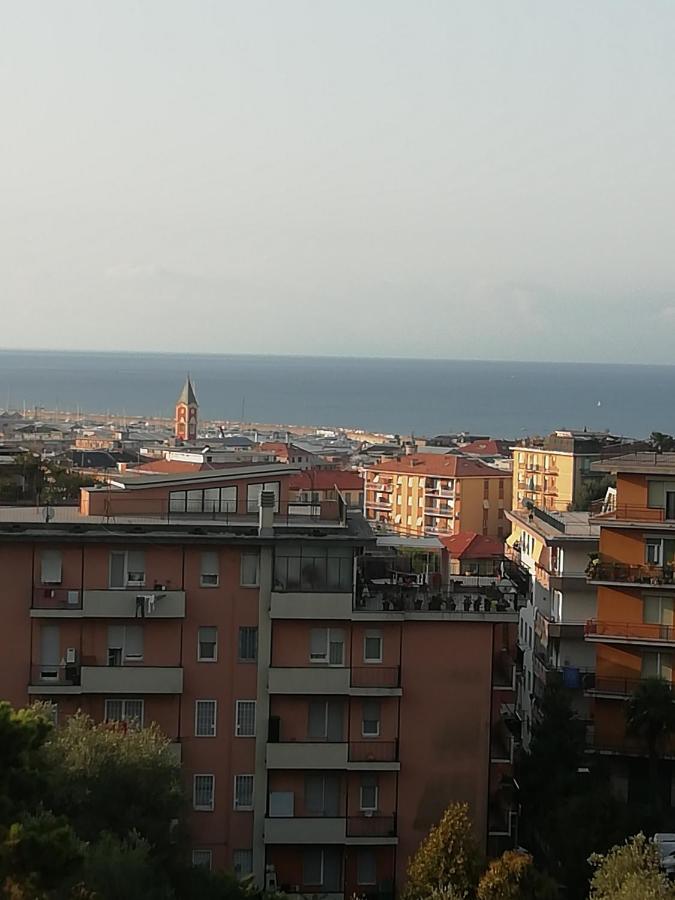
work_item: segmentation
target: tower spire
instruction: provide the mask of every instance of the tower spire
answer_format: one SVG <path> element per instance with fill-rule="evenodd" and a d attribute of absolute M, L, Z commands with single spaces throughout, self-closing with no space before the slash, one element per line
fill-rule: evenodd
<path fill-rule="evenodd" d="M 198 402 L 188 371 L 185 383 L 176 404 L 175 415 L 175 436 L 177 441 L 184 442 L 193 442 L 197 440 Z"/>

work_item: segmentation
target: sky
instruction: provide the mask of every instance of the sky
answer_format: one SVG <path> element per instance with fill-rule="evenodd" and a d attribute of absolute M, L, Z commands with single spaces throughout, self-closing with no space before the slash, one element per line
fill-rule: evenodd
<path fill-rule="evenodd" d="M 37 348 L 671 363 L 675 355 L 675 115 L 675 3 L 667 0 L 117 0 L 0 0 L 0 347 Z"/>

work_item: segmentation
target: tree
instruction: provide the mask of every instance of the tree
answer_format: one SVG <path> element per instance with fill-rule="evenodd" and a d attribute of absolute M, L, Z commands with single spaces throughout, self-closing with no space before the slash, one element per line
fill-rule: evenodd
<path fill-rule="evenodd" d="M 594 854 L 589 861 L 595 870 L 591 882 L 589 900 L 675 900 L 675 891 L 665 874 L 661 871 L 659 849 L 640 832 L 622 845 L 613 847 L 605 856 Z"/>
<path fill-rule="evenodd" d="M 42 770 L 40 754 L 42 746 L 50 733 L 52 727 L 39 708 L 29 708 L 15 712 L 7 702 L 0 702 L 0 824 L 10 822 L 21 810 L 25 809 L 33 802 L 37 802 L 44 788 L 44 774 Z"/>
<path fill-rule="evenodd" d="M 584 479 L 580 484 L 576 499 L 573 505 L 573 509 L 579 511 L 588 511 L 591 507 L 591 502 L 604 498 L 607 492 L 608 487 L 615 487 L 615 478 L 608 475 Z"/>
<path fill-rule="evenodd" d="M 491 862 L 480 880 L 477 891 L 477 900 L 556 900 L 559 896 L 558 888 L 552 879 L 535 868 L 532 856 L 525 852 L 512 850 L 504 852 L 502 856 Z"/>
<path fill-rule="evenodd" d="M 451 804 L 446 810 L 438 824 L 432 828 L 409 862 L 404 897 L 408 900 L 429 900 L 434 896 L 451 897 L 461 897 L 474 892 L 481 866 L 480 855 L 472 830 L 467 804 Z"/>
<path fill-rule="evenodd" d="M 648 754 L 651 801 L 655 808 L 660 806 L 658 775 L 660 756 L 669 737 L 675 730 L 675 705 L 670 686 L 665 680 L 658 678 L 644 679 L 629 699 L 626 708 L 626 733 L 643 740 Z"/>
<path fill-rule="evenodd" d="M 149 856 L 173 864 L 176 860 L 178 834 L 174 823 L 182 818 L 184 808 L 179 765 L 171 753 L 169 741 L 154 724 L 147 728 L 126 730 L 107 724 L 96 724 L 86 715 L 79 713 L 66 720 L 65 724 L 56 730 L 45 747 L 45 756 L 50 775 L 51 808 L 55 812 L 66 816 L 82 839 L 93 844 L 107 833 L 125 841 L 133 834 L 147 843 Z"/>
<path fill-rule="evenodd" d="M 658 453 L 675 451 L 675 439 L 673 436 L 659 432 L 652 432 L 649 439 L 650 444 L 653 448 Z"/>

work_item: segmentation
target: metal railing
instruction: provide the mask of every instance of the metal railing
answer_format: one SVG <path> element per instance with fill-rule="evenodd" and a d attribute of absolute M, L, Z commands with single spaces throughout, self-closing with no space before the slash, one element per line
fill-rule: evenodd
<path fill-rule="evenodd" d="M 671 519 L 666 518 L 666 510 L 663 508 L 658 508 L 636 505 L 617 504 L 614 508 L 604 512 L 600 512 L 595 515 L 595 518 L 606 519 L 612 519 L 632 521 L 641 521 L 655 523 L 670 521 L 675 521 Z"/>
<path fill-rule="evenodd" d="M 675 627 L 670 625 L 643 623 L 626 623 L 591 619 L 587 621 L 584 628 L 585 637 L 613 638 L 639 642 L 671 643 L 675 641 Z"/>
<path fill-rule="evenodd" d="M 79 686 L 81 681 L 81 666 L 79 663 L 73 664 L 63 664 L 59 663 L 54 665 L 46 664 L 35 664 L 31 665 L 30 676 L 30 683 L 35 686 L 42 685 L 46 687 L 53 686 Z"/>
<path fill-rule="evenodd" d="M 369 666 L 357 667 L 351 669 L 351 686 L 356 688 L 361 687 L 371 687 L 396 688 L 400 687 L 400 666 L 382 666 L 378 664 L 373 664 Z"/>
<path fill-rule="evenodd" d="M 641 678 L 624 678 L 609 676 L 600 676 L 596 675 L 592 682 L 585 689 L 590 692 L 616 696 L 624 698 L 630 696 L 635 693 L 637 689 L 649 679 Z M 663 679 L 663 681 L 672 692 L 674 687 L 673 683 Z"/>
<path fill-rule="evenodd" d="M 675 585 L 675 574 L 672 565 L 664 566 L 641 564 L 630 564 L 602 562 L 588 567 L 587 574 L 588 581 L 615 581 L 623 583 L 655 585 Z"/>
<path fill-rule="evenodd" d="M 348 758 L 350 762 L 398 762 L 398 741 L 389 741 L 373 740 L 371 741 L 353 741 L 349 743 Z"/>
<path fill-rule="evenodd" d="M 383 815 L 377 814 L 367 815 L 363 815 L 357 816 L 348 816 L 346 823 L 346 833 L 347 837 L 395 837 L 397 833 L 396 815 Z"/>

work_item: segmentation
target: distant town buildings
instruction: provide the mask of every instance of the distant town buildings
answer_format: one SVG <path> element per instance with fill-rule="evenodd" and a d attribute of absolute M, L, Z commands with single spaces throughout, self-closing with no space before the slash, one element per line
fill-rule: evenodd
<path fill-rule="evenodd" d="M 377 529 L 411 535 L 457 534 L 461 532 L 471 532 L 504 539 L 511 530 L 504 511 L 511 508 L 511 482 L 510 473 L 492 467 L 481 461 L 452 454 L 417 453 L 384 461 L 364 469 L 365 485 L 365 510 L 368 521 Z"/>

